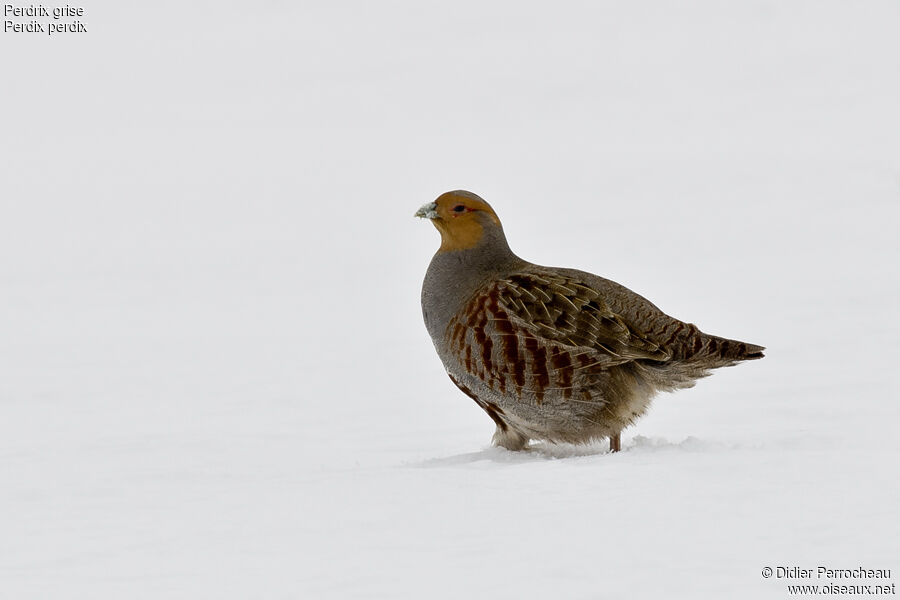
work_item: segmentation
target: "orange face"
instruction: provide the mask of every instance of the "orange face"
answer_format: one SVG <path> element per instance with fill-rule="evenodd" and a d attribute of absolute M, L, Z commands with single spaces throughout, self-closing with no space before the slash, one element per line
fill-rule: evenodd
<path fill-rule="evenodd" d="M 484 234 L 484 223 L 500 226 L 499 218 L 487 202 L 471 192 L 459 190 L 445 193 L 438 197 L 436 201 L 422 207 L 415 215 L 430 219 L 442 235 L 441 251 L 460 250 L 475 247 Z"/>
<path fill-rule="evenodd" d="M 498 217 L 488 203 L 476 195 L 466 191 L 450 191 L 439 196 L 435 202 L 438 216 L 445 221 L 463 223 L 476 216 L 472 213 L 480 212 L 487 213 L 495 224 L 500 225 Z"/>

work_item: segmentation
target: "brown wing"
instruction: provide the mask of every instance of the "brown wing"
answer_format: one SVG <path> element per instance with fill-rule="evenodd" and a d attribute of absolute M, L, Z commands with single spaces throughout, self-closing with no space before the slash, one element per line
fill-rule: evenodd
<path fill-rule="evenodd" d="M 469 373 L 478 377 L 502 394 L 514 394 L 520 398 L 530 394 L 540 403 L 547 391 L 558 390 L 566 399 L 589 388 L 591 373 L 636 359 L 667 360 L 672 356 L 669 352 L 639 334 L 620 316 L 615 314 L 601 299 L 599 293 L 569 277 L 519 273 L 484 287 L 469 301 L 463 311 L 449 323 L 447 333 L 451 350 Z M 588 392 L 583 398 L 591 399 Z"/>
<path fill-rule="evenodd" d="M 582 347 L 613 358 L 626 360 L 645 359 L 664 361 L 672 358 L 670 351 L 641 334 L 639 330 L 613 311 L 606 305 L 598 292 L 573 278 L 560 275 L 521 273 L 499 282 L 500 306 L 506 310 L 517 324 L 541 337 L 573 346 Z"/>

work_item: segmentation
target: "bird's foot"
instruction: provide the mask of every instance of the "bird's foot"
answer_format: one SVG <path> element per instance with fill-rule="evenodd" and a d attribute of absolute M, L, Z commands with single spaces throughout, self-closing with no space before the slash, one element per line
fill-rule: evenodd
<path fill-rule="evenodd" d="M 611 453 L 615 452 L 619 452 L 621 449 L 621 431 L 609 436 L 609 445 Z"/>
<path fill-rule="evenodd" d="M 511 451 L 519 451 L 525 448 L 528 444 L 529 438 L 518 432 L 508 427 L 502 429 L 498 427 L 492 439 L 493 444 L 507 449 Z"/>

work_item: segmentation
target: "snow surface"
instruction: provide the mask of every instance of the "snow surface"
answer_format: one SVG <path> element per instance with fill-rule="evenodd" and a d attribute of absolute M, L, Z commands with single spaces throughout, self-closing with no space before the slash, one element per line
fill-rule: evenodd
<path fill-rule="evenodd" d="M 891 568 L 900 573 L 897 311 L 900 197 L 900 3 L 738 1 L 547 3 L 287 2 L 122 3 L 86 1 L 87 33 L 48 37 L 0 33 L 0 176 L 0 595 L 4 598 L 787 598 L 786 581 L 761 577 L 764 566 Z M 617 280 L 706 331 L 768 346 L 767 359 L 718 372 L 691 390 L 659 397 L 650 413 L 623 436 L 624 451 L 540 444 L 523 454 L 488 447 L 494 424 L 445 377 L 420 319 L 419 287 L 439 234 L 412 213 L 447 189 L 469 188 L 494 204 L 519 255 L 543 264 L 578 267 Z"/>

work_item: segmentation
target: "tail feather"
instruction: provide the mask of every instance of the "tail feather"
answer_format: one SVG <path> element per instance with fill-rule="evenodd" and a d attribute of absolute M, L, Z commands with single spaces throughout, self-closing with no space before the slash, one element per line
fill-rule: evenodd
<path fill-rule="evenodd" d="M 679 344 L 674 347 L 673 359 L 669 361 L 638 361 L 645 377 L 660 391 L 667 391 L 692 387 L 696 380 L 711 375 L 711 370 L 734 365 L 743 361 L 763 358 L 765 348 L 761 346 L 705 334 L 693 327 L 693 331 L 679 340 Z"/>
<path fill-rule="evenodd" d="M 714 363 L 721 363 L 714 366 L 728 366 L 741 361 L 759 359 L 764 357 L 765 347 L 744 342 L 704 334 L 702 345 L 692 358 L 699 360 L 707 359 Z"/>

